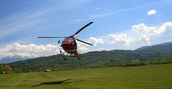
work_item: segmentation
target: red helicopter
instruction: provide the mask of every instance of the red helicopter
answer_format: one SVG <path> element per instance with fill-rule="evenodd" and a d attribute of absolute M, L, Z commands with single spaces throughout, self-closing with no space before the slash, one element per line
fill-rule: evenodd
<path fill-rule="evenodd" d="M 37 37 L 40 38 L 66 38 L 61 42 L 61 46 L 65 52 L 62 52 L 60 49 L 60 54 L 62 55 L 65 60 L 68 55 L 67 56 L 67 54 L 77 56 L 75 57 L 79 57 L 77 58 L 80 59 L 80 55 L 77 50 L 77 45 L 76 40 L 89 45 L 93 46 L 93 44 L 80 40 L 74 37 L 76 35 L 81 31 L 88 26 L 94 22 L 91 22 L 87 24 L 81 28 L 74 34 L 70 36 L 66 37 Z M 60 43 L 60 41 L 57 42 Z M 66 54 L 64 53 L 68 53 Z"/>

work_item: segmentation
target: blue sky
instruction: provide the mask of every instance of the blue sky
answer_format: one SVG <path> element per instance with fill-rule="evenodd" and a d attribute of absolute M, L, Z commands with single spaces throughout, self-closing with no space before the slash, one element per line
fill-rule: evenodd
<path fill-rule="evenodd" d="M 86 24 L 92 21 L 95 22 L 85 29 L 76 36 L 78 38 L 86 41 L 91 42 L 96 46 L 90 47 L 80 43 L 78 48 L 81 53 L 90 51 L 99 50 L 127 49 L 135 49 L 142 46 L 151 45 L 165 42 L 172 41 L 172 0 L 131 0 L 126 2 L 126 0 L 63 0 L 5 0 L 1 0 L 0 3 L 0 44 L 1 54 L 1 58 L 8 56 L 16 56 L 14 55 L 23 56 L 36 57 L 38 56 L 49 55 L 58 53 L 58 48 L 56 48 L 57 43 L 58 39 L 38 39 L 37 36 L 68 36 L 73 34 L 79 29 Z M 47 50 L 51 48 L 53 50 Z"/>

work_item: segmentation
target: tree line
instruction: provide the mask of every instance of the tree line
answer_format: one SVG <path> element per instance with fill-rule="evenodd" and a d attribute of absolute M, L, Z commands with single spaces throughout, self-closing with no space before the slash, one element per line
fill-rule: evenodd
<path fill-rule="evenodd" d="M 138 66 L 148 65 L 163 64 L 167 64 L 172 63 L 172 57 L 168 57 L 166 58 L 154 58 L 153 60 L 149 61 L 141 61 L 137 59 L 134 59 L 128 62 L 121 61 L 117 61 L 110 63 L 112 64 L 106 65 L 101 62 L 98 62 L 93 65 L 85 66 L 86 67 L 80 66 L 76 68 L 93 68 L 108 67 L 123 67 Z M 71 68 L 60 68 L 57 66 L 42 67 L 28 68 L 30 67 L 26 68 L 21 66 L 21 68 L 18 68 L 14 66 L 12 68 L 10 65 L 6 64 L 3 65 L 2 63 L 0 66 L 0 74 L 13 73 L 29 72 L 35 72 L 35 71 L 39 72 L 44 71 L 48 69 L 52 71 L 62 70 L 71 69 L 76 69 L 75 67 Z"/>

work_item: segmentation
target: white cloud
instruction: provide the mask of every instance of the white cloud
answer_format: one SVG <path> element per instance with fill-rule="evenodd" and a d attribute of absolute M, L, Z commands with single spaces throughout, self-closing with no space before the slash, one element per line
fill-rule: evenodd
<path fill-rule="evenodd" d="M 142 45 L 146 45 L 150 44 L 150 38 L 158 36 L 164 36 L 170 34 L 172 34 L 172 22 L 169 22 L 165 23 L 158 28 L 154 26 L 146 26 L 143 22 L 142 24 L 134 25 L 132 27 L 132 31 L 131 29 L 132 34 L 138 36 L 136 37 L 140 39 L 137 40 L 141 41 Z"/>
<path fill-rule="evenodd" d="M 132 32 L 134 32 L 140 34 L 144 34 L 150 36 L 155 35 L 170 34 L 172 33 L 172 22 L 166 22 L 168 23 L 164 23 L 164 24 L 159 27 L 161 28 L 157 28 L 154 26 L 149 27 L 142 23 L 143 24 L 133 25 L 132 28 Z"/>
<path fill-rule="evenodd" d="M 57 46 L 58 45 L 46 44 L 48 45 L 43 45 L 31 44 L 23 45 L 19 43 L 14 43 L 12 44 L 7 45 L 4 47 L 0 48 L 0 59 L 6 57 L 20 56 L 21 57 L 34 57 L 47 56 L 52 55 L 59 54 L 59 50 Z M 77 41 L 78 49 L 78 51 L 82 53 L 90 51 L 89 45 L 85 44 L 82 43 Z M 95 45 L 100 44 L 98 43 L 102 44 L 104 43 L 102 39 L 100 38 L 90 37 L 89 40 L 89 42 L 93 43 Z"/>
<path fill-rule="evenodd" d="M 150 38 L 148 36 L 144 35 L 143 34 L 140 38 L 139 36 L 139 41 L 141 41 L 141 44 L 144 45 L 149 45 L 150 43 Z"/>
<path fill-rule="evenodd" d="M 14 44 L 7 45 L 3 48 L 0 48 L 0 54 L 1 52 L 0 57 L 0 58 L 9 57 L 15 56 L 28 57 L 36 57 L 43 56 L 54 55 L 60 52 L 57 50 L 57 46 L 55 45 L 47 44 L 49 45 L 39 45 L 33 44 L 23 45 L 19 43 L 12 43 Z"/>
<path fill-rule="evenodd" d="M 90 37 L 88 41 L 89 42 L 93 44 L 95 46 L 98 44 L 103 44 L 104 42 L 102 38 L 100 38 Z"/>
<path fill-rule="evenodd" d="M 47 44 L 48 45 L 43 45 L 31 44 L 23 45 L 19 43 L 15 43 L 11 44 L 4 46 L 6 47 L 0 48 L 0 59 L 7 57 L 19 56 L 22 57 L 31 57 L 31 58 L 35 57 L 46 56 L 59 54 L 59 50 L 57 45 Z M 91 50 L 87 47 L 89 46 L 80 42 L 76 42 L 78 43 L 78 51 L 82 53 L 90 51 Z"/>
<path fill-rule="evenodd" d="M 156 10 L 149 10 L 147 13 L 147 15 L 151 15 L 156 14 Z"/>
<path fill-rule="evenodd" d="M 83 53 L 90 51 L 91 50 L 87 47 L 89 46 L 76 40 L 77 44 L 77 48 L 79 49 L 77 49 L 79 52 L 80 54 L 80 52 Z"/>
<path fill-rule="evenodd" d="M 78 46 L 78 51 L 82 53 L 84 53 L 90 51 L 90 50 L 87 46 L 81 45 Z"/>
<path fill-rule="evenodd" d="M 155 26 L 148 26 L 143 23 L 135 25 L 133 25 L 131 30 L 126 33 L 125 31 L 125 33 L 115 34 L 109 34 L 108 36 L 110 40 L 107 42 L 110 44 L 125 44 L 123 45 L 130 46 L 132 42 L 133 43 L 137 43 L 137 42 L 142 44 L 143 45 L 150 45 L 151 43 L 151 39 L 156 38 L 154 37 L 162 36 L 171 35 L 172 33 L 172 22 L 167 22 L 163 24 L 159 27 Z"/>
<path fill-rule="evenodd" d="M 157 30 L 156 27 L 152 27 L 154 26 L 150 27 L 146 26 L 143 22 L 142 24 L 134 25 L 132 26 L 132 30 L 130 31 L 137 33 L 145 34 L 149 35 L 160 34 L 160 31 Z"/>
<path fill-rule="evenodd" d="M 90 47 L 92 47 L 88 45 L 80 42 L 78 41 L 77 40 L 78 51 L 82 53 L 83 53 L 87 52 L 91 50 Z M 90 37 L 88 40 L 88 42 L 94 45 L 95 46 L 98 44 L 103 44 L 104 42 L 102 38 Z"/>
<path fill-rule="evenodd" d="M 162 35 L 171 34 L 172 34 L 172 22 L 166 22 L 168 23 L 164 23 L 159 29 L 159 31 L 160 31 Z"/>
<path fill-rule="evenodd" d="M 135 41 L 135 39 L 131 37 L 130 37 L 126 34 L 117 34 L 119 35 L 114 34 L 110 34 L 109 36 L 110 40 L 109 39 L 109 44 L 123 43 L 126 44 L 124 45 L 130 46 L 131 43 Z"/>

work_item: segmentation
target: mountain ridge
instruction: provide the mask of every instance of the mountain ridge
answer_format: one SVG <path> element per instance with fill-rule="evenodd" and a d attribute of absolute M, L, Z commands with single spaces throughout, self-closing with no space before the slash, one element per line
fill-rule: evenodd
<path fill-rule="evenodd" d="M 0 59 L 0 64 L 5 64 L 13 62 L 20 61 L 28 59 L 31 59 L 29 57 L 25 57 L 17 56 L 13 56 L 11 57 L 10 56 Z"/>
<path fill-rule="evenodd" d="M 165 46 L 170 45 L 172 45 L 172 42 L 164 42 L 166 43 L 157 44 L 149 46 L 145 46 L 135 49 L 136 50 L 140 50 L 149 48 L 158 46 L 167 45 Z"/>

